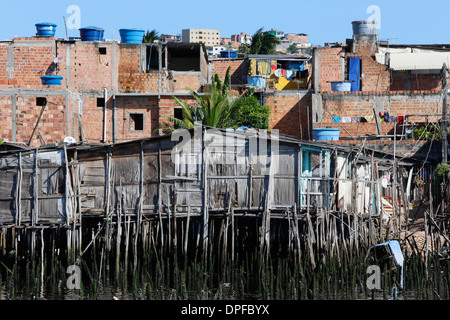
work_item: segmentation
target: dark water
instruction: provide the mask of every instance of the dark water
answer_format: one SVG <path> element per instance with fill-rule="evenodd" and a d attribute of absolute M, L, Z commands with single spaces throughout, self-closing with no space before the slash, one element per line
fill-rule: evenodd
<path fill-rule="evenodd" d="M 95 274 L 95 270 L 83 270 L 80 288 L 70 289 L 68 284 L 69 274 L 64 274 L 64 268 L 60 267 L 58 271 L 51 274 L 44 274 L 38 269 L 25 274 L 12 270 L 2 272 L 0 296 L 0 300 L 267 300 L 446 300 L 450 299 L 449 282 L 449 261 L 440 262 L 426 270 L 426 266 L 419 261 L 410 261 L 404 268 L 404 288 L 400 289 L 399 282 L 400 271 L 395 271 L 391 274 L 387 272 L 382 275 L 381 288 L 372 290 L 367 288 L 367 274 L 364 266 L 346 266 L 348 271 L 338 272 L 332 269 L 324 269 L 308 276 L 290 272 L 280 268 L 277 272 L 271 265 L 252 274 L 241 268 L 228 269 L 220 274 L 203 270 L 178 270 L 166 269 L 164 276 L 160 270 L 150 275 L 149 270 L 141 271 L 138 276 L 119 274 L 118 279 L 106 270 L 103 275 Z"/>

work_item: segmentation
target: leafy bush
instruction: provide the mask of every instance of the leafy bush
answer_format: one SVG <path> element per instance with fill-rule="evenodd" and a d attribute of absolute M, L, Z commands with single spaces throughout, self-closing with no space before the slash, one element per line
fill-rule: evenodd
<path fill-rule="evenodd" d="M 232 116 L 232 127 L 235 128 L 243 126 L 253 127 L 259 129 L 268 129 L 269 125 L 268 118 L 269 120 L 270 111 L 269 106 L 261 106 L 258 100 L 255 96 L 248 96 L 240 99 L 237 104 L 236 109 Z"/>
<path fill-rule="evenodd" d="M 435 170 L 434 177 L 435 175 L 435 182 L 436 184 L 440 184 L 445 180 L 448 175 L 449 169 L 449 165 L 445 163 L 441 163 L 439 164 L 438 164 Z"/>

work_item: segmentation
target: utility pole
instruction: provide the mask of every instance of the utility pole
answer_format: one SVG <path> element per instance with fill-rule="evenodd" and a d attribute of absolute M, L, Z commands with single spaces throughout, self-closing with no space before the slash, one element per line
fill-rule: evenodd
<path fill-rule="evenodd" d="M 447 163 L 448 146 L 447 135 L 447 99 L 448 93 L 447 72 L 447 68 L 446 63 L 443 64 L 442 73 L 443 95 L 442 121 L 442 161 L 443 163 Z"/>

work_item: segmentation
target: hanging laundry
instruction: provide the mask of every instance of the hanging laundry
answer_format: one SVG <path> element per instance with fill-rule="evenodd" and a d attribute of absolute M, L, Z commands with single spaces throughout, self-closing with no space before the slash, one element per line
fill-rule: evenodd
<path fill-rule="evenodd" d="M 389 118 L 389 122 L 397 122 L 398 121 L 398 117 L 396 116 L 390 116 Z"/>
<path fill-rule="evenodd" d="M 290 80 L 294 79 L 295 76 L 295 72 L 292 70 L 286 70 L 286 77 L 289 81 Z"/>
<path fill-rule="evenodd" d="M 384 118 L 385 122 L 390 122 L 390 118 L 389 120 L 390 117 L 389 112 L 384 112 Z"/>
<path fill-rule="evenodd" d="M 363 117 L 366 119 L 366 122 L 372 122 L 374 120 L 374 116 L 367 116 Z"/>
<path fill-rule="evenodd" d="M 398 116 L 398 121 L 399 123 L 403 123 L 404 121 L 404 116 Z"/>
<path fill-rule="evenodd" d="M 342 117 L 341 120 L 341 122 L 346 123 L 351 122 L 351 117 Z"/>
<path fill-rule="evenodd" d="M 341 117 L 335 116 L 333 116 L 333 122 L 335 122 L 339 123 L 341 121 Z"/>
<path fill-rule="evenodd" d="M 367 121 L 365 117 L 360 117 L 360 122 L 367 122 Z"/>
<path fill-rule="evenodd" d="M 360 122 L 360 117 L 352 117 L 351 120 L 351 122 Z"/>

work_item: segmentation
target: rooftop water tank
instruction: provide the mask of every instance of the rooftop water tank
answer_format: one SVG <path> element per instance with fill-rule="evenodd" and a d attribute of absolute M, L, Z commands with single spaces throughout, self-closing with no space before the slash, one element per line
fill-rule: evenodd
<path fill-rule="evenodd" d="M 89 27 L 80 28 L 80 33 L 81 41 L 103 41 L 104 31 L 104 29 L 93 26 L 89 26 Z"/>
<path fill-rule="evenodd" d="M 372 19 L 364 19 L 362 20 L 357 20 L 352 22 L 353 34 L 355 35 L 359 35 L 376 34 L 376 21 Z"/>
<path fill-rule="evenodd" d="M 40 77 L 42 82 L 42 85 L 61 85 L 63 78 L 62 76 L 54 75 L 45 75 Z"/>
<path fill-rule="evenodd" d="M 54 37 L 56 30 L 57 25 L 53 23 L 45 22 L 41 23 L 39 23 L 35 24 L 37 32 L 36 36 L 37 35 L 39 37 Z"/>
<path fill-rule="evenodd" d="M 121 38 L 121 42 L 124 43 L 130 43 L 141 44 L 143 41 L 143 37 L 145 32 L 144 30 L 136 29 L 120 29 L 119 31 Z"/>
<path fill-rule="evenodd" d="M 221 57 L 224 58 L 236 58 L 237 56 L 237 51 L 235 50 L 224 50 L 220 52 Z"/>
<path fill-rule="evenodd" d="M 313 139 L 315 140 L 326 141 L 328 140 L 335 141 L 339 140 L 340 133 L 340 129 L 336 128 L 314 128 L 313 131 Z"/>

